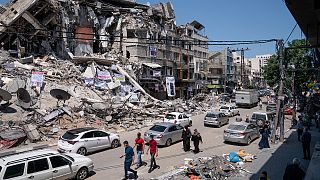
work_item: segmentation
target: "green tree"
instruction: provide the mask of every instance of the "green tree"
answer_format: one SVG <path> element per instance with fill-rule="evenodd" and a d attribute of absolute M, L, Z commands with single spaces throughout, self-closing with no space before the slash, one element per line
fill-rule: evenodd
<path fill-rule="evenodd" d="M 285 49 L 284 66 L 285 64 L 285 85 L 290 89 L 291 89 L 293 77 L 292 79 L 293 69 L 291 69 L 291 65 L 295 65 L 295 83 L 296 87 L 300 87 L 305 82 L 309 81 L 312 77 L 312 73 L 310 70 L 312 59 L 311 53 L 311 49 L 297 48 L 303 46 L 310 44 L 306 44 L 304 39 L 297 39 L 288 43 L 288 48 Z M 273 56 L 268 62 L 268 64 L 264 67 L 264 71 L 263 76 L 269 86 L 274 86 L 278 84 L 280 76 L 279 67 L 277 56 Z"/>
<path fill-rule="evenodd" d="M 279 82 L 280 74 L 279 69 L 278 60 L 276 56 L 272 56 L 270 60 L 269 58 L 267 65 L 263 68 L 263 76 L 269 86 L 273 87 L 274 86 Z"/>

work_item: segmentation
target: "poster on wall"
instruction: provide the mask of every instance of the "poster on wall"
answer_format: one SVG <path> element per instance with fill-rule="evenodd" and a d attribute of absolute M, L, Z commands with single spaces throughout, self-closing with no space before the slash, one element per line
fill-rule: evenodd
<path fill-rule="evenodd" d="M 153 46 L 151 46 L 149 47 L 150 51 L 150 57 L 155 58 L 157 57 L 157 48 Z"/>
<path fill-rule="evenodd" d="M 166 77 L 166 83 L 167 93 L 169 97 L 174 97 L 176 95 L 175 90 L 175 81 L 174 77 Z"/>

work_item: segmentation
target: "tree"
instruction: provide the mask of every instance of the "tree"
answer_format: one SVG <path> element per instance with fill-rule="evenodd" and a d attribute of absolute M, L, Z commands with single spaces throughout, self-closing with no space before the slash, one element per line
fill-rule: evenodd
<path fill-rule="evenodd" d="M 276 56 L 274 55 L 269 59 L 267 64 L 263 69 L 263 76 L 269 86 L 273 87 L 274 86 L 279 82 L 280 75 L 279 68 L 278 60 Z"/>
<path fill-rule="evenodd" d="M 292 78 L 293 69 L 290 69 L 290 64 L 295 66 L 294 72 L 295 70 L 295 81 L 296 87 L 300 87 L 303 83 L 309 81 L 313 76 L 310 70 L 312 59 L 311 53 L 311 49 L 299 48 L 299 47 L 307 45 L 304 39 L 297 39 L 288 43 L 288 48 L 285 48 L 285 57 L 284 61 L 285 69 L 285 84 L 290 90 L 292 85 Z M 264 68 L 263 76 L 269 86 L 274 86 L 278 84 L 280 76 L 279 67 L 277 56 L 272 56 L 268 63 Z"/>

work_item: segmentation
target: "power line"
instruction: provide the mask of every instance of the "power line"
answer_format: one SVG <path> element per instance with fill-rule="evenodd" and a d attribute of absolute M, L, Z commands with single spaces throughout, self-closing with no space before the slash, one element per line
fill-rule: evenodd
<path fill-rule="evenodd" d="M 284 44 L 286 44 L 294 31 L 297 26 L 297 22 L 291 31 Z"/>

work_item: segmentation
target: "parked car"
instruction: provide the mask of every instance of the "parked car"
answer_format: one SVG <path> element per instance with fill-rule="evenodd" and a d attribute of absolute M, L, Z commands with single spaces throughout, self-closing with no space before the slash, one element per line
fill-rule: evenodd
<path fill-rule="evenodd" d="M 35 149 L 37 150 L 32 149 L 24 152 L 14 152 L 14 151 L 7 153 L 0 154 L 0 179 L 20 180 L 33 179 L 37 180 L 52 179 L 70 179 L 74 178 L 78 180 L 82 180 L 87 178 L 88 174 L 93 170 L 94 166 L 92 160 L 89 158 L 78 154 L 70 153 L 62 154 L 56 151 L 48 149 Z"/>
<path fill-rule="evenodd" d="M 204 126 L 216 126 L 221 127 L 221 126 L 229 123 L 229 117 L 227 117 L 224 113 L 220 112 L 209 112 L 209 114 L 208 112 L 204 118 Z"/>
<path fill-rule="evenodd" d="M 292 107 L 286 106 L 284 109 L 284 114 L 287 115 L 292 115 L 294 110 L 294 108 Z"/>
<path fill-rule="evenodd" d="M 120 146 L 120 139 L 119 135 L 113 133 L 107 132 L 93 128 L 87 127 L 89 128 L 80 128 L 69 130 L 66 132 L 59 138 L 58 143 L 58 151 L 61 152 L 77 153 L 82 155 L 86 155 L 87 153 L 96 151 L 108 148 L 115 148 Z"/>
<path fill-rule="evenodd" d="M 266 110 L 267 112 L 272 111 L 276 111 L 277 109 L 277 104 L 274 102 L 269 102 L 266 107 Z"/>
<path fill-rule="evenodd" d="M 163 146 L 161 145 L 169 146 L 173 143 L 182 140 L 181 136 L 182 136 L 183 127 L 182 126 L 178 124 L 162 122 L 163 123 L 158 123 L 153 126 L 147 131 L 144 134 L 144 139 L 147 144 L 151 138 L 149 137 L 152 135 L 153 135 L 155 140 L 156 140 L 158 145 Z"/>
<path fill-rule="evenodd" d="M 192 126 L 192 121 L 191 117 L 188 116 L 184 113 L 174 112 L 170 112 L 172 113 L 169 113 L 164 117 L 164 121 L 162 122 L 167 122 L 181 125 L 183 127 L 187 125 Z"/>
<path fill-rule="evenodd" d="M 270 123 L 274 121 L 275 116 L 275 112 L 253 112 L 253 113 L 251 117 L 250 122 L 256 124 L 261 127 L 265 124 L 266 121 L 269 121 Z"/>
<path fill-rule="evenodd" d="M 257 125 L 252 123 L 240 122 L 235 122 L 229 125 L 229 127 L 225 130 L 224 131 L 224 141 L 229 142 L 231 142 L 245 144 L 249 145 L 252 141 L 260 136 L 259 129 Z"/>
<path fill-rule="evenodd" d="M 235 106 L 231 105 L 227 105 L 225 106 L 221 106 L 219 110 L 219 111 L 223 113 L 227 116 L 233 117 L 232 116 L 238 115 L 240 114 L 238 108 Z"/>

